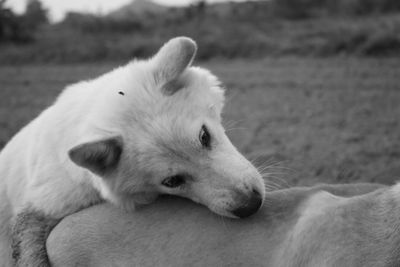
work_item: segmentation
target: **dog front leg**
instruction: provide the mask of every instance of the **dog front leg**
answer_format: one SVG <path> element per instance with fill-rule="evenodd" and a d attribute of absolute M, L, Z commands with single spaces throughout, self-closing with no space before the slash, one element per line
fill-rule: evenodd
<path fill-rule="evenodd" d="M 47 216 L 43 212 L 30 208 L 26 208 L 17 214 L 13 221 L 12 234 L 12 255 L 15 266 L 32 267 L 46 267 L 51 266 L 47 255 L 46 242 L 49 233 L 60 220 Z"/>

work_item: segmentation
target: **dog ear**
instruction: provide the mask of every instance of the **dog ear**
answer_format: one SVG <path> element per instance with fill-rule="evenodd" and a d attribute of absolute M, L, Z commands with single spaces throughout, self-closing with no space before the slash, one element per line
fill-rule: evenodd
<path fill-rule="evenodd" d="M 155 56 L 151 59 L 155 67 L 155 73 L 157 81 L 163 85 L 168 85 L 168 93 L 171 94 L 171 88 L 170 84 L 172 83 L 175 84 L 177 79 L 182 73 L 186 68 L 190 66 L 195 56 L 197 50 L 197 46 L 195 42 L 191 39 L 187 37 L 178 37 L 170 40 L 162 46 Z"/>
<path fill-rule="evenodd" d="M 122 137 L 118 136 L 96 141 L 84 143 L 76 146 L 69 150 L 68 154 L 71 160 L 77 165 L 88 169 L 94 173 L 101 176 L 111 171 L 116 167 L 119 162 L 122 151 Z"/>

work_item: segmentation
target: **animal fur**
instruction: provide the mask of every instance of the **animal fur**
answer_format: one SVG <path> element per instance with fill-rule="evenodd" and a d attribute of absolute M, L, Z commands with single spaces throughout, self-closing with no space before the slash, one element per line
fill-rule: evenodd
<path fill-rule="evenodd" d="M 36 266 L 51 266 L 48 258 L 45 244 L 48 236 L 51 230 L 59 221 L 59 220 L 50 217 L 39 211 L 37 211 L 29 207 L 27 207 L 16 216 L 12 231 L 12 245 L 13 253 L 12 255 L 15 266 L 33 267 Z"/>
<path fill-rule="evenodd" d="M 82 211 L 66 218 L 51 233 L 48 240 L 49 254 L 54 267 L 60 267 L 77 264 L 81 266 L 151 266 L 155 267 L 206 266 L 306 267 L 393 267 L 400 266 L 400 185 L 389 187 L 376 184 L 355 184 L 353 185 L 320 185 L 312 188 L 300 187 L 267 192 L 264 205 L 254 217 L 240 221 L 217 218 L 204 209 L 184 200 L 168 198 L 142 210 L 134 216 L 122 213 L 109 205 L 99 205 Z M 171 212 L 176 216 L 170 217 Z"/>
<path fill-rule="evenodd" d="M 12 222 L 18 222 L 14 218 L 28 207 L 50 218 L 58 219 L 104 200 L 128 210 L 133 210 L 137 204 L 151 203 L 159 194 L 169 194 L 182 196 L 205 205 L 218 214 L 234 217 L 232 211 L 247 204 L 256 191 L 261 198 L 265 192 L 262 178 L 254 166 L 239 153 L 228 139 L 221 124 L 221 112 L 224 101 L 224 93 L 217 78 L 207 70 L 191 66 L 197 47 L 193 40 L 183 37 L 169 40 L 150 60 L 133 61 L 95 79 L 81 82 L 67 87 L 54 103 L 12 138 L 0 154 L 0 262 L 5 266 L 11 265 Z M 182 186 L 172 188 L 162 185 L 165 178 L 179 175 L 185 179 Z M 208 128 L 212 139 L 210 148 L 205 149 L 198 137 L 203 126 Z"/>

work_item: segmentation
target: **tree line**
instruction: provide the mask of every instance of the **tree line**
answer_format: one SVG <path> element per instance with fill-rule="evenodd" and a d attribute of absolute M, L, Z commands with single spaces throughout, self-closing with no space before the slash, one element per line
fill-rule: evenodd
<path fill-rule="evenodd" d="M 38 29 L 41 25 L 49 23 L 47 10 L 43 7 L 42 3 L 38 0 L 28 0 L 26 6 L 25 12 L 23 14 L 19 15 L 14 12 L 6 6 L 6 0 L 0 0 L 0 42 L 28 42 L 34 40 L 34 34 Z"/>

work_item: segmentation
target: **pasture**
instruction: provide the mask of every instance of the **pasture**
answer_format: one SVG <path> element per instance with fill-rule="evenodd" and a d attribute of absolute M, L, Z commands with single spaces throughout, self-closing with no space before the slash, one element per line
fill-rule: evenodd
<path fill-rule="evenodd" d="M 400 176 L 400 61 L 396 59 L 375 59 L 345 58 L 317 59 L 306 58 L 274 58 L 261 60 L 218 60 L 199 64 L 208 67 L 218 75 L 227 89 L 227 101 L 223 119 L 229 135 L 240 150 L 258 165 L 263 167 L 268 166 L 267 170 L 274 184 L 281 186 L 301 184 L 306 185 L 319 182 L 340 183 L 367 181 L 393 184 Z M 0 66 L 0 149 L 22 127 L 54 101 L 65 85 L 83 79 L 92 78 L 111 69 L 118 64 L 96 64 L 77 65 L 38 65 Z"/>

